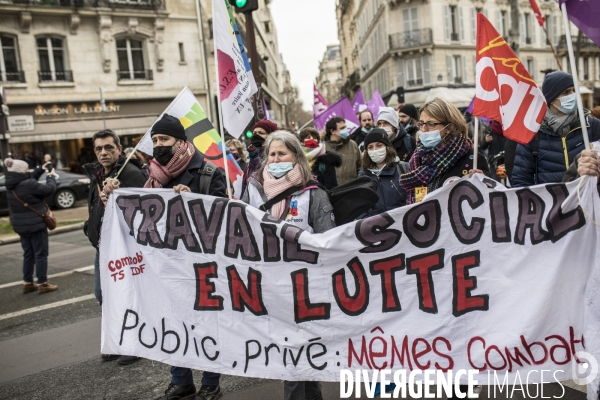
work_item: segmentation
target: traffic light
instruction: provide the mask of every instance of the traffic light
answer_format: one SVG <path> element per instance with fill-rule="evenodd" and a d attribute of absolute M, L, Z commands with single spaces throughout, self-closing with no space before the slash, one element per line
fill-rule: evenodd
<path fill-rule="evenodd" d="M 245 135 L 248 139 L 252 138 L 253 134 L 253 132 L 251 131 L 247 131 L 246 130 Z"/>
<path fill-rule="evenodd" d="M 236 12 L 239 13 L 249 13 L 254 11 L 258 9 L 258 0 L 229 0 L 229 3 L 234 7 Z"/>
<path fill-rule="evenodd" d="M 397 86 L 396 93 L 398 98 L 398 102 L 399 104 L 403 104 L 405 101 L 405 92 L 404 87 L 400 86 L 398 88 Z"/>

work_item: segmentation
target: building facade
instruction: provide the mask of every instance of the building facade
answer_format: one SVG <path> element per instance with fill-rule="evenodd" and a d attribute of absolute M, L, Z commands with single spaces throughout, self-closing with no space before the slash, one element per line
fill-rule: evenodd
<path fill-rule="evenodd" d="M 348 59 L 348 68 L 343 68 L 344 86 L 348 96 L 352 96 L 360 85 L 366 98 L 378 90 L 391 105 L 397 104 L 396 88 L 401 87 L 405 90 L 405 102 L 419 104 L 437 95 L 450 99 L 459 107 L 466 107 L 474 95 L 475 75 L 476 14 L 482 12 L 507 41 L 511 24 L 510 5 L 506 0 L 341 0 L 337 3 L 338 27 L 341 35 L 343 66 Z M 519 5 L 520 57 L 535 81 L 541 86 L 546 71 L 559 69 L 558 63 L 547 41 L 545 31 L 539 26 L 528 1 L 521 1 Z M 556 2 L 543 0 L 539 6 L 546 17 L 546 30 L 553 45 L 558 48 L 564 32 L 561 13 Z M 597 76 L 599 70 L 596 58 L 590 53 L 587 63 L 588 77 Z M 585 82 L 592 93 L 594 84 L 591 79 Z M 353 63 L 355 53 L 359 62 Z M 352 30 L 356 31 L 354 40 Z"/>
<path fill-rule="evenodd" d="M 79 172 L 83 163 L 95 160 L 90 139 L 94 133 L 105 128 L 114 130 L 121 138 L 125 147 L 134 145 L 182 89 L 188 85 L 215 124 L 217 91 L 212 34 L 211 1 L 159 0 L 5 0 L 0 3 L 0 82 L 5 90 L 9 108 L 9 150 L 14 157 L 42 159 L 44 153 L 49 153 L 57 159 L 61 168 Z M 278 50 L 274 26 L 265 0 L 260 0 L 261 9 L 254 14 L 265 98 L 276 120 L 283 118 L 283 72 L 285 68 Z M 237 15 L 242 30 L 244 26 L 243 16 Z M 100 89 L 106 102 L 102 108 Z"/>
<path fill-rule="evenodd" d="M 333 104 L 342 97 L 341 92 L 343 84 L 342 61 L 339 45 L 328 45 L 319 66 L 319 74 L 316 79 L 316 85 L 318 90 L 322 94 L 329 104 Z"/>

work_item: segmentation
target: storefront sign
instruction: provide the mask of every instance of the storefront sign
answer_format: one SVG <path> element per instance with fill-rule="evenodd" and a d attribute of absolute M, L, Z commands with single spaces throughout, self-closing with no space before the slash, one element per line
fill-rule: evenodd
<path fill-rule="evenodd" d="M 8 132 L 18 132 L 33 131 L 35 128 L 33 116 L 29 115 L 17 115 L 13 116 L 7 116 L 8 126 Z"/>
<path fill-rule="evenodd" d="M 73 115 L 86 114 L 95 114 L 102 113 L 102 107 L 99 102 L 91 106 L 84 103 L 79 106 L 73 106 L 70 104 L 61 107 L 55 106 L 48 108 L 44 108 L 39 104 L 34 110 L 35 116 L 47 116 L 68 115 L 75 114 Z M 105 106 L 105 112 L 110 113 L 119 112 L 121 105 L 111 104 Z"/>

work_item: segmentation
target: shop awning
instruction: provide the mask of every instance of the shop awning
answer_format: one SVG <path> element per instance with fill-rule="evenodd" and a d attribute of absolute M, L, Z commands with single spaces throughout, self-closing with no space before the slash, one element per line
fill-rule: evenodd
<path fill-rule="evenodd" d="M 52 122 L 36 123 L 33 131 L 12 133 L 8 143 L 24 143 L 74 139 L 85 138 L 91 138 L 97 132 L 105 128 L 102 119 L 95 119 L 93 120 L 79 120 L 60 122 Z M 106 119 L 106 129 L 112 129 L 118 136 L 129 135 L 140 135 L 145 133 L 157 119 L 159 115 L 153 115 L 149 116 L 131 117 L 122 118 Z"/>
<path fill-rule="evenodd" d="M 413 104 L 416 106 L 421 106 L 437 97 L 452 103 L 459 108 L 468 107 L 475 94 L 475 88 L 458 88 L 436 87 L 431 89 L 415 92 L 411 92 L 405 93 L 405 103 Z"/>

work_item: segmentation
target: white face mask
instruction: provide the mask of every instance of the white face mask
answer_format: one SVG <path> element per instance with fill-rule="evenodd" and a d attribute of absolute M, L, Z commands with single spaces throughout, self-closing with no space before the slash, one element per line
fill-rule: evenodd
<path fill-rule="evenodd" d="M 385 147 L 376 150 L 368 151 L 368 154 L 372 161 L 376 164 L 382 163 L 385 159 L 387 154 L 387 150 Z"/>
<path fill-rule="evenodd" d="M 388 137 L 390 137 L 394 134 L 393 129 L 391 126 L 385 126 L 387 127 L 383 127 L 383 131 L 384 129 L 388 135 Z"/>

